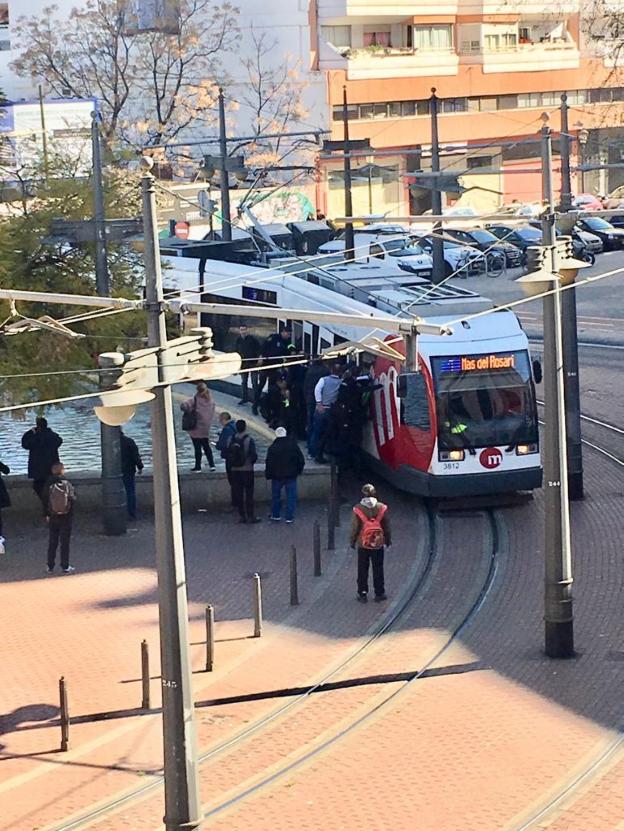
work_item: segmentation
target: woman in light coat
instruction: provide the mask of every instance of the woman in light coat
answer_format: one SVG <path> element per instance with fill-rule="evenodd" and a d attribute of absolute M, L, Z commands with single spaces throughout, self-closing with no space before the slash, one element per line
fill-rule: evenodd
<path fill-rule="evenodd" d="M 202 449 L 205 454 L 211 471 L 215 470 L 214 460 L 209 441 L 210 431 L 215 412 L 215 403 L 206 385 L 201 381 L 197 386 L 196 394 L 182 403 L 181 408 L 183 412 L 196 411 L 196 425 L 187 432 L 192 439 L 195 455 L 195 465 L 192 471 L 197 472 L 201 471 L 202 455 Z"/>

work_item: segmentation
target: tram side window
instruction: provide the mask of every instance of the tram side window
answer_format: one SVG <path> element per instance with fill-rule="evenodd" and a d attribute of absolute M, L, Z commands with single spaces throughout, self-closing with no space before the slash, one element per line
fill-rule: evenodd
<path fill-rule="evenodd" d="M 399 394 L 401 406 L 401 424 L 427 431 L 431 429 L 426 381 L 422 372 L 406 373 L 399 376 Z"/>

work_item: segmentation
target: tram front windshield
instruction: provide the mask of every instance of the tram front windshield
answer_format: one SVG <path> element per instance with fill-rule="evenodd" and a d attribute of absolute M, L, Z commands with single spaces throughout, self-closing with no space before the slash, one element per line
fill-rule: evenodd
<path fill-rule="evenodd" d="M 511 445 L 537 442 L 538 434 L 536 408 L 528 353 L 524 351 L 431 358 L 436 397 L 439 448 L 446 449 Z"/>

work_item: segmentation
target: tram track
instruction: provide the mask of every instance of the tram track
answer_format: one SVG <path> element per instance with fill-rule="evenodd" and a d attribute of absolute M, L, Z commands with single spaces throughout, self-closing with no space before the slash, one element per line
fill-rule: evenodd
<path fill-rule="evenodd" d="M 353 720 L 342 725 L 327 738 L 284 764 L 265 776 L 243 788 L 225 800 L 215 805 L 203 814 L 203 820 L 208 821 L 226 811 L 237 806 L 248 798 L 258 795 L 306 763 L 316 760 L 344 739 L 356 733 L 383 710 L 391 706 L 401 696 L 408 692 L 425 674 L 456 642 L 465 629 L 470 626 L 485 602 L 495 581 L 498 565 L 500 538 L 498 521 L 494 510 L 486 510 L 489 545 L 486 553 L 487 565 L 485 577 L 478 589 L 475 598 L 458 622 L 453 627 L 444 643 L 440 646 L 423 662 L 418 670 L 410 674 L 398 687 L 374 702 Z"/>
<path fill-rule="evenodd" d="M 324 691 L 334 677 L 368 653 L 384 636 L 392 631 L 401 621 L 426 584 L 438 554 L 436 517 L 432 510 L 426 509 L 426 520 L 428 539 L 424 563 L 400 601 L 388 616 L 384 617 L 368 638 L 328 672 L 317 682 L 308 686 L 290 699 L 287 703 L 259 719 L 238 733 L 199 755 L 198 760 L 200 767 L 221 755 L 236 748 L 297 708 L 302 706 L 316 693 Z M 67 821 L 50 827 L 45 831 L 80 831 L 121 810 L 156 793 L 163 783 L 163 774 L 158 774 L 149 781 Z"/>
<path fill-rule="evenodd" d="M 582 443 L 621 467 L 624 466 L 624 429 L 618 426 L 603 420 L 595 418 L 585 413 L 581 413 L 580 417 L 585 429 L 590 431 L 591 438 L 583 437 Z M 544 401 L 537 400 L 537 404 L 543 409 Z M 540 418 L 540 424 L 545 423 Z"/>

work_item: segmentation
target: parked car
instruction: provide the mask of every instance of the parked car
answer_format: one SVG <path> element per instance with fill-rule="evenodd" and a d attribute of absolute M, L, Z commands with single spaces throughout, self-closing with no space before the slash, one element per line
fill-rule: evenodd
<path fill-rule="evenodd" d="M 519 249 L 521 253 L 521 261 L 523 266 L 526 265 L 526 249 L 530 246 L 540 245 L 541 241 L 541 231 L 530 225 L 512 226 L 499 223 L 493 223 L 486 226 L 487 230 L 503 241 L 507 242 Z"/>
<path fill-rule="evenodd" d="M 605 199 L 603 203 L 604 208 L 609 210 L 621 208 L 624 208 L 624 185 L 621 185 L 613 190 Z"/>
<path fill-rule="evenodd" d="M 508 268 L 516 268 L 521 266 L 522 255 L 518 248 L 510 243 L 501 240 L 490 231 L 482 228 L 477 228 L 469 230 L 465 230 L 457 228 L 444 228 L 445 235 L 449 236 L 458 241 L 484 252 L 493 252 L 499 254 Z"/>
<path fill-rule="evenodd" d="M 578 194 L 572 201 L 572 206 L 577 209 L 588 211 L 598 211 L 603 210 L 603 204 L 600 198 L 591 194 Z"/>
<path fill-rule="evenodd" d="M 372 263 L 387 264 L 393 267 L 399 267 L 398 257 L 414 242 L 414 237 L 405 233 L 404 229 L 399 229 L 400 233 L 379 232 L 369 233 L 370 227 L 366 226 L 367 232 L 358 231 L 354 236 L 355 250 L 354 261 L 358 263 Z M 432 258 L 423 249 L 411 247 L 409 251 L 410 257 L 410 271 L 425 279 L 431 279 L 433 265 Z M 337 255 L 341 257 L 345 254 L 345 239 L 335 239 L 319 246 L 317 254 L 322 255 Z M 327 265 L 331 262 L 329 257 L 323 264 Z"/>
<path fill-rule="evenodd" d="M 452 274 L 457 273 L 457 277 L 464 278 L 471 276 L 482 274 L 486 271 L 486 263 L 484 255 L 480 252 L 449 240 L 444 240 L 443 245 L 445 268 L 445 274 L 448 278 Z M 433 252 L 433 238 L 429 235 L 425 235 L 418 240 L 418 246 L 430 256 Z"/>
<path fill-rule="evenodd" d="M 604 248 L 603 242 L 599 237 L 592 233 L 582 230 L 577 225 L 570 232 L 566 232 L 556 229 L 556 237 L 567 236 L 572 236 L 574 255 L 578 258 L 582 259 L 593 264 L 596 255 L 603 252 Z M 539 223 L 533 222 L 530 224 L 541 232 L 541 227 Z"/>
<path fill-rule="evenodd" d="M 593 234 L 599 237 L 602 241 L 604 246 L 604 250 L 612 250 L 624 248 L 624 229 L 615 227 L 609 222 L 601 217 L 583 217 L 578 222 L 579 229 Z"/>

